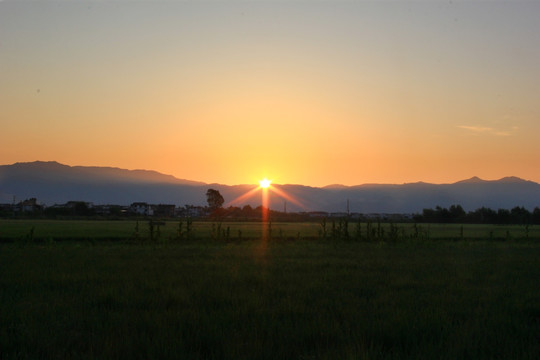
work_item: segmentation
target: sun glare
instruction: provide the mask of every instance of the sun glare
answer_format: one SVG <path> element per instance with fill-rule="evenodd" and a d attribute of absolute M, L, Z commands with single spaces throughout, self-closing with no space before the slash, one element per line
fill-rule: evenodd
<path fill-rule="evenodd" d="M 273 180 L 269 180 L 265 178 L 264 179 L 259 181 L 261 189 L 262 188 L 268 188 L 270 185 L 272 181 Z"/>

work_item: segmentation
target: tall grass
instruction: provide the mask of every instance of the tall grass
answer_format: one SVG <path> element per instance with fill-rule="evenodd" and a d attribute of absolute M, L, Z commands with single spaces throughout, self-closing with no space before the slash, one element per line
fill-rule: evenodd
<path fill-rule="evenodd" d="M 392 359 L 413 358 L 536 359 L 540 357 L 540 293 L 538 289 L 540 245 L 533 242 L 426 242 L 406 243 L 306 241 L 251 241 L 233 242 L 195 240 L 169 243 L 54 242 L 47 244 L 0 244 L 0 347 L 2 359 L 117 359 L 121 358 L 218 359 Z"/>

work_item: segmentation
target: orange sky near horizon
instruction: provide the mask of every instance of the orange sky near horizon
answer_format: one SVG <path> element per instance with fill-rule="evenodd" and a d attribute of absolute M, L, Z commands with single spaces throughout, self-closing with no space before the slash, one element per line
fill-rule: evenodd
<path fill-rule="evenodd" d="M 476 176 L 490 180 L 512 175 L 539 182 L 540 133 L 540 42 L 540 2 L 357 2 L 331 1 L 314 3 L 265 1 L 241 2 L 72 2 L 22 2 L 0 1 L 0 164 L 41 160 L 67 164 L 154 170 L 186 179 L 232 185 L 254 183 L 265 177 L 277 184 L 291 183 L 309 185 L 424 182 L 448 183 Z"/>

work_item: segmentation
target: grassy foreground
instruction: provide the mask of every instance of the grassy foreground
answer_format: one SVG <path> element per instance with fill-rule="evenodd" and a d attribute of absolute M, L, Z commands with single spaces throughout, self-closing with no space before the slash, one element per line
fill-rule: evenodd
<path fill-rule="evenodd" d="M 397 359 L 410 358 L 439 359 L 540 359 L 540 244 L 531 242 L 430 242 L 397 244 L 317 241 L 192 241 L 164 244 L 87 242 L 17 243 L 0 244 L 0 346 L 2 359 L 145 359 L 154 358 L 187 359 Z"/>

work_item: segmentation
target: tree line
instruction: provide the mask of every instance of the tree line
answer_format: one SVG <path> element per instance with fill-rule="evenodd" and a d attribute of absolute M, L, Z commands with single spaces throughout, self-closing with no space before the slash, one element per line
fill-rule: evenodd
<path fill-rule="evenodd" d="M 540 208 L 536 206 L 532 212 L 523 207 L 517 206 L 511 209 L 501 209 L 495 210 L 485 207 L 480 208 L 473 211 L 465 212 L 461 205 L 453 205 L 448 208 L 438 206 L 434 209 L 423 209 L 422 214 L 418 214 L 413 217 L 415 222 L 432 223 L 460 223 L 483 224 L 516 224 L 520 225 L 533 224 L 540 224 Z"/>
<path fill-rule="evenodd" d="M 423 209 L 422 214 L 415 214 L 412 218 L 408 216 L 388 218 L 383 214 L 375 220 L 385 222 L 447 223 L 476 224 L 499 224 L 540 225 L 540 208 L 536 206 L 532 212 L 523 207 L 517 206 L 511 209 L 501 209 L 495 210 L 485 207 L 467 212 L 459 204 L 444 208 L 439 206 Z M 6 204 L 0 204 L 0 217 L 10 217 L 17 214 L 23 216 L 52 218 L 63 217 L 90 217 L 99 216 L 119 218 L 141 216 L 125 207 L 118 205 L 94 206 L 82 201 L 71 201 L 63 206 L 44 207 L 37 204 L 37 199 L 31 198 L 16 205 Z M 152 216 L 167 218 L 176 217 L 208 219 L 251 221 L 262 221 L 263 206 L 252 207 L 248 205 L 241 207 L 223 207 L 225 200 L 218 190 L 208 188 L 206 195 L 208 206 L 203 208 L 187 205 L 183 208 L 177 208 L 173 205 L 156 205 Z M 320 221 L 320 217 L 315 218 L 309 213 L 290 213 L 267 209 L 264 209 L 271 221 L 290 221 L 294 222 L 307 221 Z M 356 213 L 338 217 L 369 222 L 373 220 L 373 216 Z M 200 210 L 195 213 L 193 209 Z"/>

